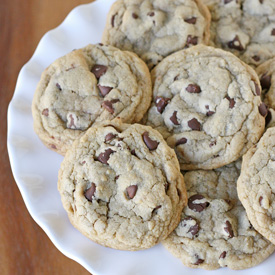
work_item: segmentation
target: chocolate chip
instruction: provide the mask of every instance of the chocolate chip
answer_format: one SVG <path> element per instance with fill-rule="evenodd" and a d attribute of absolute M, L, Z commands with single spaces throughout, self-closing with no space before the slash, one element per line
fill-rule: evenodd
<path fill-rule="evenodd" d="M 59 83 L 56 83 L 56 87 L 61 91 L 62 89 Z"/>
<path fill-rule="evenodd" d="M 265 118 L 265 126 L 267 126 L 271 120 L 272 119 L 272 115 L 269 109 L 267 115 Z"/>
<path fill-rule="evenodd" d="M 264 0 L 260 0 L 258 1 L 262 4 Z"/>
<path fill-rule="evenodd" d="M 114 14 L 111 18 L 111 24 L 113 28 L 114 26 L 115 18 L 117 15 L 118 14 Z"/>
<path fill-rule="evenodd" d="M 156 214 L 158 209 L 162 207 L 163 206 L 159 205 L 153 209 L 152 214 L 153 215 L 155 215 Z"/>
<path fill-rule="evenodd" d="M 132 185 L 126 188 L 126 195 L 128 199 L 133 199 L 136 194 L 138 188 L 137 185 Z"/>
<path fill-rule="evenodd" d="M 187 233 L 189 233 L 190 232 L 193 236 L 197 234 L 199 230 L 199 225 L 195 219 L 191 217 L 188 217 L 184 218 L 181 222 L 181 226 L 186 227 L 188 224 L 187 220 L 188 221 L 195 221 L 195 225 L 191 226 L 190 227 Z"/>
<path fill-rule="evenodd" d="M 229 108 L 231 109 L 235 106 L 235 102 L 234 98 L 230 98 L 229 96 L 224 97 L 229 101 Z"/>
<path fill-rule="evenodd" d="M 104 44 L 102 43 L 98 43 L 99 46 L 104 46 Z"/>
<path fill-rule="evenodd" d="M 205 105 L 205 107 L 208 111 L 209 109 L 209 105 Z"/>
<path fill-rule="evenodd" d="M 50 147 L 53 149 L 57 149 L 56 145 L 52 144 L 50 144 Z"/>
<path fill-rule="evenodd" d="M 115 180 L 118 180 L 119 176 L 118 174 L 115 178 Z"/>
<path fill-rule="evenodd" d="M 268 111 L 267 107 L 266 107 L 265 103 L 261 103 L 261 105 L 257 108 L 259 109 L 259 113 L 264 117 L 267 115 Z"/>
<path fill-rule="evenodd" d="M 229 221 L 226 221 L 226 227 L 224 227 L 225 232 L 228 233 L 228 237 L 230 238 L 234 237 L 234 233 L 232 229 L 232 226 Z"/>
<path fill-rule="evenodd" d="M 68 122 L 67 128 L 72 129 L 76 129 L 76 124 L 75 126 L 74 118 L 72 114 L 70 114 L 69 117 L 69 122 L 68 120 L 69 124 Z"/>
<path fill-rule="evenodd" d="M 109 161 L 110 155 L 114 152 L 113 150 L 109 148 L 110 149 L 104 150 L 106 151 L 100 154 L 99 155 L 97 159 L 99 159 L 97 160 L 104 164 L 108 164 L 108 159 Z"/>
<path fill-rule="evenodd" d="M 201 212 L 209 206 L 209 202 L 195 203 L 194 202 L 194 201 L 199 200 L 203 200 L 204 198 L 204 196 L 197 194 L 192 196 L 188 199 L 188 207 L 192 210 L 196 212 Z"/>
<path fill-rule="evenodd" d="M 148 12 L 147 15 L 151 17 L 152 17 L 156 14 L 152 11 L 150 12 Z"/>
<path fill-rule="evenodd" d="M 132 13 L 132 17 L 135 19 L 139 18 L 137 17 L 139 16 L 135 13 Z"/>
<path fill-rule="evenodd" d="M 105 74 L 108 68 L 107 66 L 95 64 L 92 68 L 91 71 L 96 77 L 98 79 L 103 75 Z"/>
<path fill-rule="evenodd" d="M 201 125 L 197 119 L 195 118 L 192 119 L 188 121 L 188 126 L 193 130 L 201 131 Z"/>
<path fill-rule="evenodd" d="M 259 203 L 261 207 L 262 205 L 262 203 L 261 203 L 263 199 L 263 197 L 261 195 L 259 198 Z"/>
<path fill-rule="evenodd" d="M 275 36 L 275 27 L 273 30 L 272 28 L 271 35 L 274 36 Z"/>
<path fill-rule="evenodd" d="M 225 252 L 227 251 L 224 251 L 220 254 L 219 259 L 224 259 L 225 258 L 227 253 Z"/>
<path fill-rule="evenodd" d="M 112 87 L 102 86 L 98 84 L 99 85 L 97 85 L 99 89 L 102 96 L 105 97 L 113 88 Z"/>
<path fill-rule="evenodd" d="M 259 62 L 260 61 L 260 57 L 256 55 L 255 54 L 252 58 L 254 61 Z"/>
<path fill-rule="evenodd" d="M 144 142 L 149 149 L 151 152 L 151 150 L 155 150 L 158 146 L 159 142 L 156 141 L 151 139 L 149 136 L 149 133 L 148 132 L 144 132 L 142 135 L 143 139 Z"/>
<path fill-rule="evenodd" d="M 174 111 L 172 116 L 170 118 L 171 122 L 175 125 L 180 125 L 180 124 L 177 119 L 177 111 Z"/>
<path fill-rule="evenodd" d="M 196 255 L 197 260 L 194 264 L 194 265 L 198 265 L 204 262 L 204 260 L 203 259 L 199 259 L 199 257 L 196 253 L 195 257 Z"/>
<path fill-rule="evenodd" d="M 135 156 L 137 156 L 135 152 L 135 149 L 133 149 L 132 151 L 131 149 L 131 154 Z"/>
<path fill-rule="evenodd" d="M 271 75 L 269 75 L 266 73 L 264 74 L 263 74 L 260 80 L 260 82 L 263 90 L 264 89 L 269 90 L 271 85 Z"/>
<path fill-rule="evenodd" d="M 85 191 L 84 195 L 87 200 L 92 201 L 94 194 L 96 190 L 96 186 L 95 183 L 91 183 L 91 187 Z"/>
<path fill-rule="evenodd" d="M 176 140 L 175 146 L 176 146 L 187 143 L 187 139 L 183 137 L 184 138 L 182 138 L 177 141 Z"/>
<path fill-rule="evenodd" d="M 87 162 L 85 161 L 83 161 L 82 160 L 81 165 L 83 165 Z"/>
<path fill-rule="evenodd" d="M 233 1 L 234 0 L 224 0 L 224 4 L 227 4 Z"/>
<path fill-rule="evenodd" d="M 254 81 L 256 94 L 259 96 L 260 96 L 261 92 L 259 85 Z"/>
<path fill-rule="evenodd" d="M 192 93 L 200 93 L 201 91 L 200 86 L 199 86 L 195 84 L 189 84 L 186 89 L 187 92 Z"/>
<path fill-rule="evenodd" d="M 212 146 L 216 145 L 216 141 L 217 140 L 213 141 L 209 144 L 209 147 L 214 147 Z"/>
<path fill-rule="evenodd" d="M 105 137 L 105 142 L 107 142 L 115 138 L 116 136 L 116 135 L 112 133 L 108 133 Z"/>
<path fill-rule="evenodd" d="M 43 115 L 48 117 L 49 113 L 49 112 L 48 108 L 44 109 L 43 108 L 42 115 Z"/>
<path fill-rule="evenodd" d="M 235 50 L 243 51 L 244 49 L 244 48 L 241 43 L 237 34 L 233 40 L 228 42 L 228 47 L 232 49 L 237 49 Z"/>
<path fill-rule="evenodd" d="M 191 45 L 189 44 L 196 45 L 197 45 L 198 41 L 198 37 L 196 36 L 192 37 L 191 35 L 188 35 L 186 42 L 187 46 Z"/>
<path fill-rule="evenodd" d="M 171 100 L 168 98 L 160 97 L 156 97 L 155 102 L 157 109 L 158 112 L 161 113 L 162 113 L 169 102 Z"/>
<path fill-rule="evenodd" d="M 206 117 L 207 115 L 208 117 L 213 115 L 214 114 L 216 113 L 213 111 L 209 111 L 206 113 Z"/>
<path fill-rule="evenodd" d="M 183 20 L 187 23 L 192 24 L 196 24 L 196 22 L 197 18 L 195 17 L 190 17 L 192 18 L 185 19 Z"/>
<path fill-rule="evenodd" d="M 104 108 L 109 112 L 112 114 L 114 113 L 114 109 L 111 101 L 107 100 L 105 101 L 103 101 L 102 106 Z"/>

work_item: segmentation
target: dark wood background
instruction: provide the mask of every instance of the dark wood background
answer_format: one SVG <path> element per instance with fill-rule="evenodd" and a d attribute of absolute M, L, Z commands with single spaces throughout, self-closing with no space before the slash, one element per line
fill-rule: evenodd
<path fill-rule="evenodd" d="M 29 60 L 42 36 L 49 30 L 54 28 L 60 24 L 66 16 L 75 6 L 92 2 L 91 0 L 0 0 L 0 95 L 0 184 L 1 188 L 0 193 L 0 275 L 35 274 L 69 274 L 89 274 L 86 270 L 77 263 L 69 259 L 58 251 L 41 228 L 33 221 L 26 208 L 11 172 L 7 151 L 6 141 L 7 139 L 7 108 L 13 94 L 18 74 L 22 66 Z"/>

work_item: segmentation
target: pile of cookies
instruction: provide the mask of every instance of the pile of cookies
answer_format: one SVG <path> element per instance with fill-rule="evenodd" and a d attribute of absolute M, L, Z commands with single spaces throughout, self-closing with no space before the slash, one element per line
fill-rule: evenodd
<path fill-rule="evenodd" d="M 275 249 L 275 137 L 275 82 L 275 1 L 269 0 L 117 0 L 110 9 L 101 43 L 73 51 L 57 60 L 44 71 L 35 93 L 32 107 L 35 132 L 47 147 L 65 156 L 59 172 L 58 187 L 64 207 L 72 224 L 87 237 L 98 243 L 112 248 L 126 250 L 137 250 L 149 248 L 160 242 L 187 266 L 194 268 L 214 269 L 227 266 L 232 269 L 242 269 L 251 267 L 265 260 Z"/>

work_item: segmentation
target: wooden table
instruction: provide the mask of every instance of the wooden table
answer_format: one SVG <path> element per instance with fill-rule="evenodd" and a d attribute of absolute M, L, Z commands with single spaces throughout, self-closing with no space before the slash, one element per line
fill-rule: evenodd
<path fill-rule="evenodd" d="M 20 69 L 31 57 L 39 41 L 45 32 L 58 26 L 75 6 L 92 2 L 92 0 L 0 0 L 0 54 L 1 58 L 0 75 L 0 115 L 1 119 L 0 142 L 0 179 L 1 184 L 0 199 L 1 204 L 0 217 L 0 274 L 4 275 L 53 274 L 76 274 L 80 275 L 89 273 L 77 263 L 69 259 L 58 251 L 41 228 L 33 221 L 26 208 L 11 172 L 6 146 L 7 132 L 7 108 L 13 94 L 18 74 Z"/>

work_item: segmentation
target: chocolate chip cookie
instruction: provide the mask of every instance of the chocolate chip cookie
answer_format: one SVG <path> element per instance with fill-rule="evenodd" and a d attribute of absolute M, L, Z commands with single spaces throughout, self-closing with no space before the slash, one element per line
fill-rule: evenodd
<path fill-rule="evenodd" d="M 188 205 L 184 208 L 179 225 L 167 239 L 162 242 L 168 250 L 182 261 L 184 265 L 194 268 L 215 269 L 226 266 L 232 269 L 242 269 L 254 266 L 265 260 L 275 250 L 275 246 L 259 234 L 250 223 L 248 219 L 245 211 L 238 198 L 236 190 L 236 184 L 240 171 L 240 161 L 223 167 L 216 170 L 208 171 L 199 170 L 187 172 L 184 176 L 188 197 Z"/>
<path fill-rule="evenodd" d="M 212 17 L 211 30 L 211 45 L 213 44 L 226 50 L 230 51 L 252 66 L 257 66 L 267 60 L 275 56 L 275 4 L 274 0 L 201 0 L 207 5 L 211 12 Z"/>
<path fill-rule="evenodd" d="M 58 186 L 63 204 L 73 225 L 89 238 L 102 245 L 118 249 L 129 250 L 137 250 L 149 248 L 168 236 L 179 223 L 181 211 L 186 204 L 187 199 L 184 182 L 175 153 L 166 143 L 160 134 L 150 127 L 136 124 L 131 125 L 119 123 L 116 119 L 111 122 L 106 122 L 99 126 L 93 126 L 78 140 L 74 142 L 71 149 L 67 152 L 59 172 Z"/>
<path fill-rule="evenodd" d="M 238 195 L 247 212 L 248 217 L 255 229 L 268 239 L 275 244 L 275 224 L 274 220 L 275 212 L 275 182 L 274 178 L 275 172 L 275 138 L 274 140 L 275 132 L 275 127 L 267 129 L 267 130 L 257 145 L 251 148 L 243 157 L 243 161 L 241 174 L 238 180 Z"/>
<path fill-rule="evenodd" d="M 270 127 L 275 125 L 275 115 L 274 117 L 275 109 L 275 58 L 274 58 L 265 62 L 256 68 L 256 71 L 260 79 L 260 81 L 262 89 L 262 99 L 269 109 L 268 116 L 267 114 L 266 121 L 266 125 Z"/>
<path fill-rule="evenodd" d="M 146 124 L 158 130 L 164 137 L 170 146 L 175 149 L 181 166 L 182 170 L 203 169 L 212 169 L 220 167 L 234 161 L 244 154 L 250 147 L 258 141 L 264 130 L 267 111 L 260 97 L 261 92 L 259 79 L 255 71 L 232 54 L 222 50 L 202 45 L 198 45 L 189 49 L 172 54 L 156 66 L 152 72 L 153 88 L 153 102 L 144 120 Z"/>
<path fill-rule="evenodd" d="M 46 146 L 51 149 L 63 155 L 72 144 L 73 141 L 83 135 L 87 129 L 97 122 L 119 117 L 125 122 L 131 123 L 139 121 L 147 110 L 151 101 L 152 90 L 150 73 L 145 63 L 133 53 L 129 52 L 124 52 L 111 46 L 95 45 L 89 45 L 86 47 L 72 52 L 57 60 L 44 71 L 35 93 L 32 108 L 35 131 Z"/>
<path fill-rule="evenodd" d="M 202 43 L 208 44 L 210 33 L 209 29 L 210 21 L 210 14 L 206 6 L 202 4 L 201 0 L 182 0 L 178 1 L 162 0 L 119 0 L 114 3 L 109 12 L 102 40 L 103 43 L 109 44 L 117 47 L 121 49 L 133 51 L 139 55 L 147 64 L 151 68 L 159 62 L 166 56 L 178 50 Z"/>

